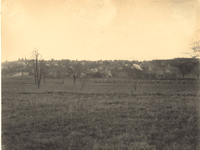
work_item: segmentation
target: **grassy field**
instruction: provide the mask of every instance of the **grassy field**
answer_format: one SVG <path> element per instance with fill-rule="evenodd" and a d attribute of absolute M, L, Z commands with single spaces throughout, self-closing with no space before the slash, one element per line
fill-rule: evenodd
<path fill-rule="evenodd" d="M 98 83 L 86 82 L 83 88 L 81 82 L 73 83 L 72 79 L 63 81 L 62 79 L 47 79 L 45 84 L 41 84 L 41 88 L 39 90 L 32 79 L 26 79 L 20 78 L 18 79 L 2 79 L 2 148 L 8 150 L 68 150 L 134 150 L 192 150 L 199 149 L 198 145 L 199 139 L 199 85 L 185 84 L 160 84 L 138 85 L 137 91 L 131 92 L 130 84 L 108 83 Z"/>

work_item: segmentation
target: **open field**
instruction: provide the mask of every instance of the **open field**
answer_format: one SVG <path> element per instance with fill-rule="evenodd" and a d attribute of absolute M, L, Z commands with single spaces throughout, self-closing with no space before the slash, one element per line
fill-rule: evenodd
<path fill-rule="evenodd" d="M 48 79 L 47 78 L 46 83 L 41 82 L 41 86 L 39 90 L 34 84 L 34 80 L 29 78 L 25 79 L 21 78 L 15 79 L 10 78 L 12 79 L 3 79 L 2 82 L 2 91 L 7 92 L 18 92 L 16 93 L 23 92 L 21 93 L 34 92 L 38 93 L 45 92 L 70 92 L 77 93 L 75 92 L 82 93 L 120 93 L 125 94 L 123 93 L 130 94 L 131 92 L 131 85 L 128 83 L 94 83 L 93 80 L 87 80 L 83 88 L 82 88 L 82 84 L 78 79 L 76 84 L 73 83 L 73 79 Z M 200 84 L 139 84 L 137 87 L 137 91 L 132 91 L 135 93 L 153 93 L 172 94 L 193 94 L 195 95 L 200 92 Z"/>
<path fill-rule="evenodd" d="M 41 84 L 41 88 L 38 90 L 33 80 L 20 78 L 18 79 L 2 79 L 2 144 L 5 149 L 29 150 L 64 150 L 68 149 L 75 150 L 113 150 L 117 149 L 138 150 L 193 150 L 198 149 L 199 121 L 199 84 L 154 84 L 138 85 L 138 89 L 131 94 L 130 85 L 127 83 L 122 84 L 118 83 L 96 83 L 86 82 L 84 86 L 79 82 L 73 84 L 72 78 L 63 83 L 61 79 L 47 79 L 45 84 Z"/>

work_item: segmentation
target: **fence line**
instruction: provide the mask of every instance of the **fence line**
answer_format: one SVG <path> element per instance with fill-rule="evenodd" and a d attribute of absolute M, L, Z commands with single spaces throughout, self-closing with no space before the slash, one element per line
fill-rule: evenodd
<path fill-rule="evenodd" d="M 200 82 L 197 78 L 196 80 L 139 80 L 138 84 L 199 84 Z M 123 79 L 95 79 L 94 78 L 93 83 L 129 83 L 129 80 Z"/>

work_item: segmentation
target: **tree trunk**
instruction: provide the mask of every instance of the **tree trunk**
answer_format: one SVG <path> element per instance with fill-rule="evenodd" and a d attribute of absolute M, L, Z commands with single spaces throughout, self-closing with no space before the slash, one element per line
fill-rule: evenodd
<path fill-rule="evenodd" d="M 34 76 L 35 78 L 35 85 L 36 83 L 36 76 Z"/>
<path fill-rule="evenodd" d="M 184 78 L 184 74 L 185 76 L 184 71 L 182 75 L 183 75 L 183 79 Z"/>
<path fill-rule="evenodd" d="M 45 82 L 45 73 L 44 75 L 44 84 Z"/>
<path fill-rule="evenodd" d="M 73 76 L 74 80 L 74 83 L 76 83 L 76 76 Z"/>
<path fill-rule="evenodd" d="M 38 90 L 40 87 L 40 80 L 38 83 Z"/>
<path fill-rule="evenodd" d="M 37 84 L 36 73 L 37 72 L 34 72 L 35 84 Z"/>
<path fill-rule="evenodd" d="M 37 84 L 38 82 L 38 71 L 37 64 L 37 60 L 36 63 L 36 74 Z"/>

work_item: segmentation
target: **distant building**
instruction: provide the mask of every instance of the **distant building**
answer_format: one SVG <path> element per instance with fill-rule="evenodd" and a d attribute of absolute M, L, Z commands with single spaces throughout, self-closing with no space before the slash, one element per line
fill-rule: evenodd
<path fill-rule="evenodd" d="M 141 65 L 133 64 L 133 67 L 139 70 L 141 70 L 143 69 L 139 66 Z"/>
<path fill-rule="evenodd" d="M 98 72 L 98 69 L 96 68 L 92 69 L 91 68 L 91 72 L 95 73 Z"/>

